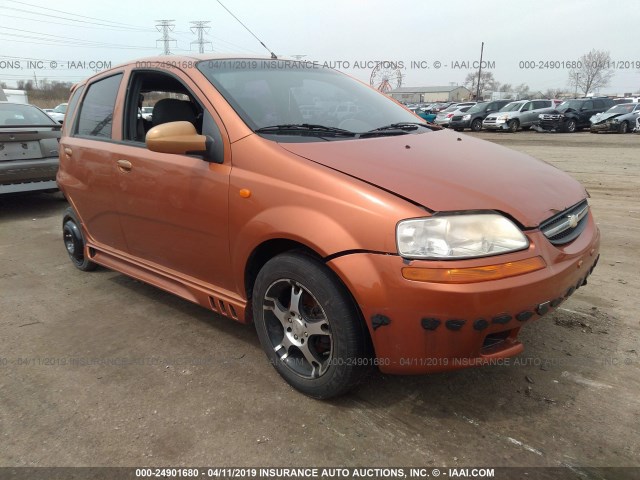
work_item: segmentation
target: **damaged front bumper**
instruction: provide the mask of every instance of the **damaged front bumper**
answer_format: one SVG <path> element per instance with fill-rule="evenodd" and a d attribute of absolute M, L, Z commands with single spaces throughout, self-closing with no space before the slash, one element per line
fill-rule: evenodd
<path fill-rule="evenodd" d="M 435 261 L 407 260 L 395 255 L 359 253 L 338 257 L 327 262 L 349 289 L 360 308 L 372 338 L 378 367 L 383 373 L 404 374 L 418 374 L 477 366 L 516 355 L 525 348 L 518 340 L 518 333 L 523 326 L 556 308 L 577 289 L 585 285 L 599 258 L 600 234 L 590 214 L 587 225 L 578 238 L 562 247 L 554 247 L 539 230 L 527 233 L 531 244 L 528 250 L 493 257 L 460 261 Z M 536 256 L 543 257 L 546 267 L 526 274 L 495 280 L 471 283 L 436 283 L 408 280 L 402 274 L 403 267 L 434 268 L 465 268 L 501 262 L 515 262 Z"/>

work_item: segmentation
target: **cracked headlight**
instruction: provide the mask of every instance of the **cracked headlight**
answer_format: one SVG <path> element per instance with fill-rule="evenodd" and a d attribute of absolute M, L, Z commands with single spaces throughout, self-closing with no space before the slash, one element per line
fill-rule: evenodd
<path fill-rule="evenodd" d="M 525 249 L 529 246 L 528 240 L 522 232 L 512 221 L 501 215 L 492 213 L 480 214 L 441 215 L 425 218 L 403 220 L 398 223 L 396 233 L 398 252 L 402 257 L 421 259 L 455 259 L 490 256 Z"/>

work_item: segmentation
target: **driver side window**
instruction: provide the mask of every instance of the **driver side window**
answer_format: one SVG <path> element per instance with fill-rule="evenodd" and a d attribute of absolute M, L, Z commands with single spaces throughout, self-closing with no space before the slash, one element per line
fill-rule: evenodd
<path fill-rule="evenodd" d="M 144 143 L 146 134 L 151 128 L 164 123 L 179 121 L 186 121 L 193 124 L 198 134 L 202 133 L 204 110 L 200 103 L 181 81 L 172 75 L 156 71 L 145 70 L 132 73 L 127 100 L 125 114 L 124 132 L 123 139 L 138 143 Z"/>

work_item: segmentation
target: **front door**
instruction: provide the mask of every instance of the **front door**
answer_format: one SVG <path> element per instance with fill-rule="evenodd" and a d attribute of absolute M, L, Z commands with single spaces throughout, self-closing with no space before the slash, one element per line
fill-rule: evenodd
<path fill-rule="evenodd" d="M 207 109 L 207 102 L 195 95 L 196 87 L 187 78 L 175 72 L 170 73 L 146 70 L 132 73 L 129 85 L 129 95 L 125 107 L 123 142 L 113 147 L 118 165 L 118 206 L 129 254 L 153 268 L 157 266 L 165 273 L 189 277 L 188 280 L 231 289 L 231 284 L 228 236 L 228 198 L 230 166 L 228 154 L 223 164 L 211 163 L 198 156 L 160 153 L 149 151 L 143 142 L 144 131 L 155 125 L 172 121 L 190 121 L 201 134 L 203 126 L 216 132 L 209 132 L 222 149 L 222 138 L 227 134 Z M 141 106 L 154 106 L 150 124 L 137 115 Z"/>

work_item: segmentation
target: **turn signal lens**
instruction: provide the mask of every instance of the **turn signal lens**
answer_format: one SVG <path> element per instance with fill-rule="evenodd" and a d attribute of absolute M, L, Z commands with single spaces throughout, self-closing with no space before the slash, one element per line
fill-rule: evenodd
<path fill-rule="evenodd" d="M 505 278 L 516 276 L 536 271 L 546 267 L 546 263 L 542 257 L 537 256 L 532 258 L 499 264 L 475 267 L 461 268 L 438 268 L 406 267 L 402 268 L 402 274 L 405 279 L 417 281 L 436 283 L 471 283 L 495 280 Z"/>

